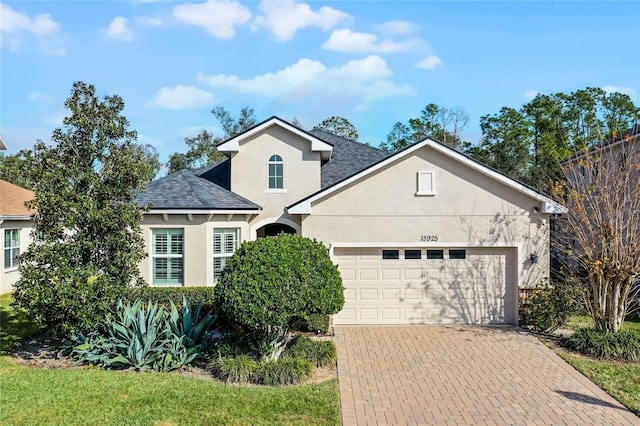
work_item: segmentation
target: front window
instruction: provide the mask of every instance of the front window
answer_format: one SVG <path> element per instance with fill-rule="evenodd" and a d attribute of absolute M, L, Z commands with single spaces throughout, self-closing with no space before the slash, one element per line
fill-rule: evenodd
<path fill-rule="evenodd" d="M 269 158 L 268 169 L 269 174 L 268 177 L 268 184 L 269 189 L 283 189 L 283 162 L 282 158 L 278 155 L 273 155 Z"/>
<path fill-rule="evenodd" d="M 231 257 L 237 248 L 238 244 L 238 228 L 221 228 L 214 230 L 213 247 L 214 280 L 214 284 L 216 284 L 223 270 L 227 260 Z"/>
<path fill-rule="evenodd" d="M 4 233 L 4 268 L 9 269 L 18 268 L 18 257 L 20 253 L 19 230 L 17 229 L 7 229 Z"/>
<path fill-rule="evenodd" d="M 158 284 L 183 285 L 184 256 L 184 233 L 183 229 L 153 229 L 153 236 L 152 258 L 153 266 L 153 284 Z"/>

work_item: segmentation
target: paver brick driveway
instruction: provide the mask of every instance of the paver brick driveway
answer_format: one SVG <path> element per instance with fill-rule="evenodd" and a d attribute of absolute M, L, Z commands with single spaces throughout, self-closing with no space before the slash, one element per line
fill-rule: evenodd
<path fill-rule="evenodd" d="M 347 327 L 336 327 L 336 341 L 338 349 L 338 371 L 344 425 L 377 425 L 432 424 L 455 425 L 640 425 L 640 419 L 575 370 L 534 337 L 513 327 L 407 326 Z"/>

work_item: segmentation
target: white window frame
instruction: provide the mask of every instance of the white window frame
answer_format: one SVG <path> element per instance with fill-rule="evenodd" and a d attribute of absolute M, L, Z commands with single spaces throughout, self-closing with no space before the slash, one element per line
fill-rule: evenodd
<path fill-rule="evenodd" d="M 418 171 L 417 174 L 417 191 L 415 195 L 420 196 L 431 196 L 436 195 L 435 188 L 435 173 L 432 171 Z"/>
<path fill-rule="evenodd" d="M 284 161 L 280 155 L 275 154 L 270 156 L 268 163 L 268 190 L 284 190 Z M 273 174 L 272 171 L 272 165 L 273 167 Z M 272 184 L 272 178 L 273 180 L 273 187 Z M 280 173 L 278 175 L 278 169 Z M 278 183 L 280 184 L 278 187 Z"/>
<path fill-rule="evenodd" d="M 17 258 L 20 254 L 20 229 L 4 229 L 4 270 L 7 271 L 14 270 L 18 268 L 19 262 Z M 11 234 L 15 234 L 15 238 L 12 238 Z"/>
<path fill-rule="evenodd" d="M 184 286 L 185 261 L 185 243 L 184 228 L 151 228 L 151 235 L 151 281 L 153 286 Z M 167 263 L 167 279 L 156 279 L 156 260 L 166 259 Z M 167 248 L 166 253 L 158 253 L 156 245 L 156 235 L 160 234 L 162 232 L 167 233 Z M 171 277 L 173 267 L 172 262 L 173 259 L 179 259 L 182 261 L 181 272 L 181 277 L 177 279 Z M 173 252 L 171 238 L 172 235 L 182 235 L 181 246 L 179 252 Z"/>
<path fill-rule="evenodd" d="M 220 276 L 226 264 L 226 261 L 232 256 L 239 246 L 240 236 L 240 228 L 214 228 L 213 233 L 213 242 L 212 249 L 213 257 L 212 261 L 213 265 L 213 280 L 214 286 L 218 281 Z M 227 245 L 228 241 L 226 239 L 227 236 L 232 237 L 230 246 Z M 217 236 L 221 236 L 221 238 L 217 238 Z"/>

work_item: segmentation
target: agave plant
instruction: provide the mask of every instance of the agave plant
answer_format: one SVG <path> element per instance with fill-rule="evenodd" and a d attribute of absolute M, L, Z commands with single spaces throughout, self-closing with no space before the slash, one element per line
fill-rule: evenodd
<path fill-rule="evenodd" d="M 186 297 L 183 296 L 182 311 L 181 315 L 172 300 L 171 303 L 171 310 L 169 315 L 171 327 L 174 334 L 184 337 L 184 345 L 188 348 L 199 348 L 210 344 L 214 340 L 221 338 L 221 334 L 215 330 L 212 332 L 209 330 L 218 317 L 210 311 L 199 320 L 202 308 L 202 301 L 198 302 L 194 311 Z M 214 337 L 217 339 L 210 339 Z"/>

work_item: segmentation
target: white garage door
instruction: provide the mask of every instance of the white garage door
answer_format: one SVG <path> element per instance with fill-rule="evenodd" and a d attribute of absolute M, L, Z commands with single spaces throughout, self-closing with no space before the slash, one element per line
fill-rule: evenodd
<path fill-rule="evenodd" d="M 334 258 L 341 272 L 345 289 L 345 307 L 334 318 L 334 324 L 470 324 L 515 323 L 517 316 L 517 302 L 513 280 L 511 250 L 502 248 L 335 248 Z"/>

